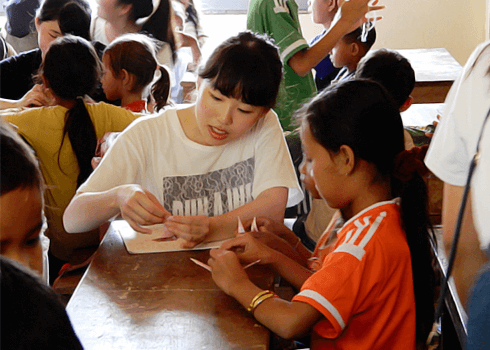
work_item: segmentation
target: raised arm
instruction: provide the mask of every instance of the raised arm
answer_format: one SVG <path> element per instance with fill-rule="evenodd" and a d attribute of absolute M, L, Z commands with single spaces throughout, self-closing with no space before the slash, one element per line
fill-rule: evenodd
<path fill-rule="evenodd" d="M 305 76 L 328 55 L 338 41 L 346 34 L 358 27 L 366 21 L 365 16 L 369 11 L 379 10 L 384 8 L 384 6 L 368 6 L 369 0 L 350 0 L 343 2 L 339 9 L 333 24 L 330 29 L 322 38 L 309 48 L 298 52 L 289 59 L 288 64 L 298 75 Z"/>

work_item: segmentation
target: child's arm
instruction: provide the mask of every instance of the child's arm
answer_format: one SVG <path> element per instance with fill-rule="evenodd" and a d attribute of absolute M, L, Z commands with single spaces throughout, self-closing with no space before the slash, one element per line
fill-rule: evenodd
<path fill-rule="evenodd" d="M 108 191 L 98 192 L 93 192 L 77 193 L 68 206 L 63 216 L 63 220 L 66 231 L 72 233 L 89 231 L 98 227 L 117 215 L 121 214 L 122 218 L 126 220 L 134 230 L 143 233 L 151 233 L 151 230 L 143 228 L 139 225 L 150 225 L 164 222 L 166 217 L 170 215 L 157 200 L 153 194 L 137 185 L 133 184 L 116 186 Z"/>
<path fill-rule="evenodd" d="M 344 1 L 339 8 L 337 15 L 339 16 L 330 29 L 322 38 L 309 48 L 298 52 L 291 57 L 287 63 L 298 75 L 303 76 L 307 74 L 317 65 L 322 61 L 333 48 L 338 41 L 345 35 L 361 25 L 365 20 L 365 16 L 369 11 L 382 9 L 385 6 L 368 6 L 369 0 L 351 0 L 349 1 Z M 375 0 L 374 4 L 378 3 Z"/>
<path fill-rule="evenodd" d="M 261 192 L 256 199 L 236 209 L 224 214 L 213 217 L 207 217 L 202 215 L 196 216 L 170 216 L 167 220 L 165 224 L 170 233 L 182 238 L 187 241 L 184 248 L 192 248 L 201 242 L 207 237 L 212 234 L 214 240 L 219 240 L 227 238 L 236 230 L 238 217 L 247 220 L 259 215 L 264 216 L 276 221 L 283 220 L 285 210 L 288 196 L 288 189 L 284 187 L 274 187 Z"/>
<path fill-rule="evenodd" d="M 256 319 L 272 331 L 281 337 L 286 339 L 297 338 L 306 334 L 323 317 L 321 313 L 311 306 L 305 303 L 299 302 L 290 302 L 277 298 L 269 298 L 261 303 L 253 312 Z M 208 262 L 212 269 L 212 273 L 213 279 L 220 288 L 226 293 L 236 299 L 246 308 L 248 308 L 252 300 L 261 290 L 251 282 L 241 266 L 235 253 L 227 250 L 215 249 L 210 252 L 211 257 Z"/>
<path fill-rule="evenodd" d="M 271 265 L 278 273 L 297 289 L 300 289 L 303 284 L 312 274 L 312 272 L 294 260 L 277 250 L 267 246 L 254 237 L 261 234 L 260 233 L 249 233 L 241 235 L 234 239 L 224 242 L 219 249 L 224 250 L 229 250 L 236 251 L 240 261 L 248 263 L 259 260 L 261 264 Z"/>

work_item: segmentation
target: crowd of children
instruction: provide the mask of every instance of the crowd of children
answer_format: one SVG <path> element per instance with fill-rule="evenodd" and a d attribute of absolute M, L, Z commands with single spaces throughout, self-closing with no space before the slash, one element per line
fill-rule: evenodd
<path fill-rule="evenodd" d="M 0 130 L 2 141 L 0 212 L 2 318 L 15 313 L 4 305 L 18 298 L 35 299 L 49 317 L 44 329 L 19 342 L 22 319 L 38 322 L 25 306 L 10 325 L 8 338 L 2 324 L 2 347 L 18 342 L 27 348 L 37 341 L 74 349 L 82 348 L 62 307 L 51 290 L 23 268 L 29 268 L 52 283 L 61 267 L 79 250 L 89 247 L 95 250 L 100 241 L 99 227 L 116 218 L 124 218 L 139 235 L 151 232 L 149 225 L 162 224 L 167 234 L 184 239 L 183 249 L 191 249 L 205 241 L 234 237 L 239 216 L 249 228 L 254 217 L 259 231 L 240 234 L 210 252 L 209 264 L 216 284 L 251 312 L 257 320 L 279 336 L 287 339 L 310 338 L 311 349 L 354 349 L 423 348 L 433 322 L 438 276 L 433 267 L 436 242 L 429 218 L 424 159 L 426 148 L 416 148 L 404 130 L 400 114 L 411 106 L 415 77 L 411 64 L 394 50 L 370 50 L 376 39 L 375 27 L 365 25 L 367 12 L 384 8 L 367 0 L 312 0 L 313 20 L 326 28 L 309 46 L 301 32 L 295 0 L 251 0 L 246 30 L 220 44 L 198 71 L 196 103 L 174 106 L 170 97 L 179 63 L 178 49 L 190 44 L 196 65 L 199 61 L 199 46 L 204 39 L 193 2 L 114 0 L 100 0 L 98 15 L 92 17 L 86 0 L 43 0 L 35 16 L 39 48 L 1 61 Z M 456 160 L 470 157 L 478 139 L 473 135 L 484 123 L 487 104 L 463 118 L 469 99 L 487 101 L 488 89 L 480 88 L 478 97 L 471 95 L 472 86 L 488 86 L 488 44 L 477 51 L 449 97 L 449 104 L 426 162 L 448 185 L 447 207 L 460 198 L 467 163 Z M 319 239 L 306 238 L 283 226 L 285 210 L 304 199 L 284 132 L 299 131 L 302 155 L 294 158 L 302 182 L 310 197 L 322 201 L 335 212 Z M 290 302 L 251 283 L 241 264 L 258 261 L 271 267 L 294 287 L 297 293 Z M 475 227 L 482 250 L 488 254 L 488 236 L 485 211 L 488 136 L 482 143 L 482 163 L 476 177 L 473 195 Z M 477 333 L 489 318 L 481 309 L 488 305 L 488 267 L 480 273 L 471 303 L 471 347 L 489 340 Z M 461 127 L 476 112 L 478 128 Z M 118 133 L 108 144 L 99 152 L 109 133 Z M 462 140 L 444 151 L 448 138 Z M 442 220 L 449 226 L 453 223 L 446 213 Z M 333 67 L 340 70 L 334 79 L 331 73 Z"/>

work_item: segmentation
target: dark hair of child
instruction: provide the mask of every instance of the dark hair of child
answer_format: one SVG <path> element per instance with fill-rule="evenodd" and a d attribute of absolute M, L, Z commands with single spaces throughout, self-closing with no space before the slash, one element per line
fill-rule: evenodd
<path fill-rule="evenodd" d="M 135 80 L 131 92 L 137 92 L 141 91 L 152 82 L 157 65 L 161 75 L 152 87 L 152 94 L 156 102 L 156 109 L 157 111 L 167 105 L 170 89 L 170 76 L 168 70 L 163 66 L 159 65 L 155 56 L 156 46 L 152 39 L 142 34 L 126 34 L 117 38 L 107 46 L 104 52 L 110 59 L 112 71 L 115 77 L 120 77 L 123 69 L 135 76 Z"/>
<path fill-rule="evenodd" d="M 351 80 L 331 86 L 314 98 L 307 108 L 303 118 L 308 124 L 314 138 L 330 153 L 337 153 L 342 145 L 347 145 L 354 151 L 354 156 L 374 165 L 376 169 L 373 180 L 391 185 L 392 198 L 400 197 L 402 226 L 406 235 L 411 254 L 416 310 L 417 343 L 425 341 L 432 327 L 436 285 L 436 277 L 433 267 L 434 258 L 431 245 L 435 242 L 428 212 L 428 199 L 426 186 L 422 177 L 412 168 L 407 169 L 410 175 L 403 180 L 398 179 L 399 167 L 395 165 L 404 150 L 403 126 L 399 112 L 387 91 L 378 83 L 366 80 Z"/>
<path fill-rule="evenodd" d="M 356 72 L 356 78 L 369 79 L 377 82 L 384 86 L 394 99 L 399 108 L 406 102 L 414 88 L 415 84 L 415 73 L 411 65 L 407 59 L 396 51 L 383 48 L 373 51 L 363 58 L 359 63 Z"/>
<path fill-rule="evenodd" d="M 97 141 L 95 129 L 89 114 L 84 104 L 83 97 L 92 93 L 98 84 L 101 70 L 101 64 L 95 51 L 89 42 L 82 38 L 69 35 L 57 39 L 51 44 L 40 67 L 39 76 L 45 78 L 47 85 L 56 96 L 66 101 L 75 102 L 74 106 L 66 112 L 66 117 L 60 151 L 67 134 L 79 165 L 80 173 L 77 179 L 77 188 L 85 181 L 92 172 L 91 160 L 95 152 Z"/>
<path fill-rule="evenodd" d="M 362 41 L 362 30 L 363 26 L 359 27 L 353 31 L 343 36 L 342 39 L 343 40 L 348 44 L 353 43 L 357 43 L 363 48 L 364 52 L 368 52 L 376 41 L 376 30 L 374 26 L 368 31 L 365 42 Z"/>
<path fill-rule="evenodd" d="M 204 66 L 199 72 L 199 77 L 209 80 L 214 88 L 220 91 L 223 95 L 240 100 L 251 105 L 271 108 L 275 105 L 280 83 L 282 76 L 282 64 L 277 48 L 267 36 L 256 34 L 250 31 L 240 32 L 237 36 L 230 38 L 217 47 Z"/>
<path fill-rule="evenodd" d="M 1 138 L 0 151 L 0 174 L 1 178 L 0 185 L 0 196 L 19 188 L 39 187 L 42 191 L 43 184 L 42 179 L 37 160 L 34 155 L 34 151 L 26 144 L 11 126 L 0 118 L 0 134 Z"/>
<path fill-rule="evenodd" d="M 63 35 L 69 34 L 82 37 L 90 41 L 90 33 L 91 11 L 88 1 L 82 0 L 44 0 L 37 13 L 37 17 L 40 22 L 52 21 L 54 20 L 58 21 L 60 29 Z"/>
<path fill-rule="evenodd" d="M 176 48 L 175 39 L 173 31 L 174 26 L 172 22 L 173 15 L 170 0 L 160 0 L 159 3 L 158 8 L 154 10 L 152 0 L 118 0 L 118 3 L 129 5 L 132 5 L 131 14 L 131 19 L 135 21 L 150 16 L 144 23 L 141 29 L 142 33 L 148 34 L 158 40 L 169 44 L 174 55 L 174 61 L 175 59 L 175 52 Z"/>
<path fill-rule="evenodd" d="M 0 256 L 1 314 L 1 341 L 0 348 L 5 349 L 83 349 L 81 344 L 72 327 L 63 305 L 55 292 L 41 282 L 38 277 L 16 262 L 7 258 Z"/>

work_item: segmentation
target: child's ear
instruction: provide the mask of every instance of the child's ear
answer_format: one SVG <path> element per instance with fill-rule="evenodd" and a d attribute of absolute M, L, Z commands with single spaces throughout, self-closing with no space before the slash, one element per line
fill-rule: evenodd
<path fill-rule="evenodd" d="M 347 175 L 351 174 L 355 167 L 355 156 L 353 151 L 350 147 L 346 145 L 342 145 L 339 151 L 336 155 L 336 161 L 339 171 L 339 173 Z"/>
<path fill-rule="evenodd" d="M 400 113 L 405 111 L 412 105 L 413 101 L 413 97 L 411 96 L 409 96 L 409 97 L 400 108 L 399 111 Z"/>
<path fill-rule="evenodd" d="M 135 78 L 134 74 L 129 73 L 127 70 L 123 69 L 121 71 L 121 77 L 123 85 L 124 88 L 128 91 L 132 91 L 134 85 L 135 79 Z"/>
<path fill-rule="evenodd" d="M 351 45 L 351 52 L 352 56 L 357 56 L 360 52 L 361 48 L 360 50 L 360 45 L 358 43 L 354 42 Z"/>

